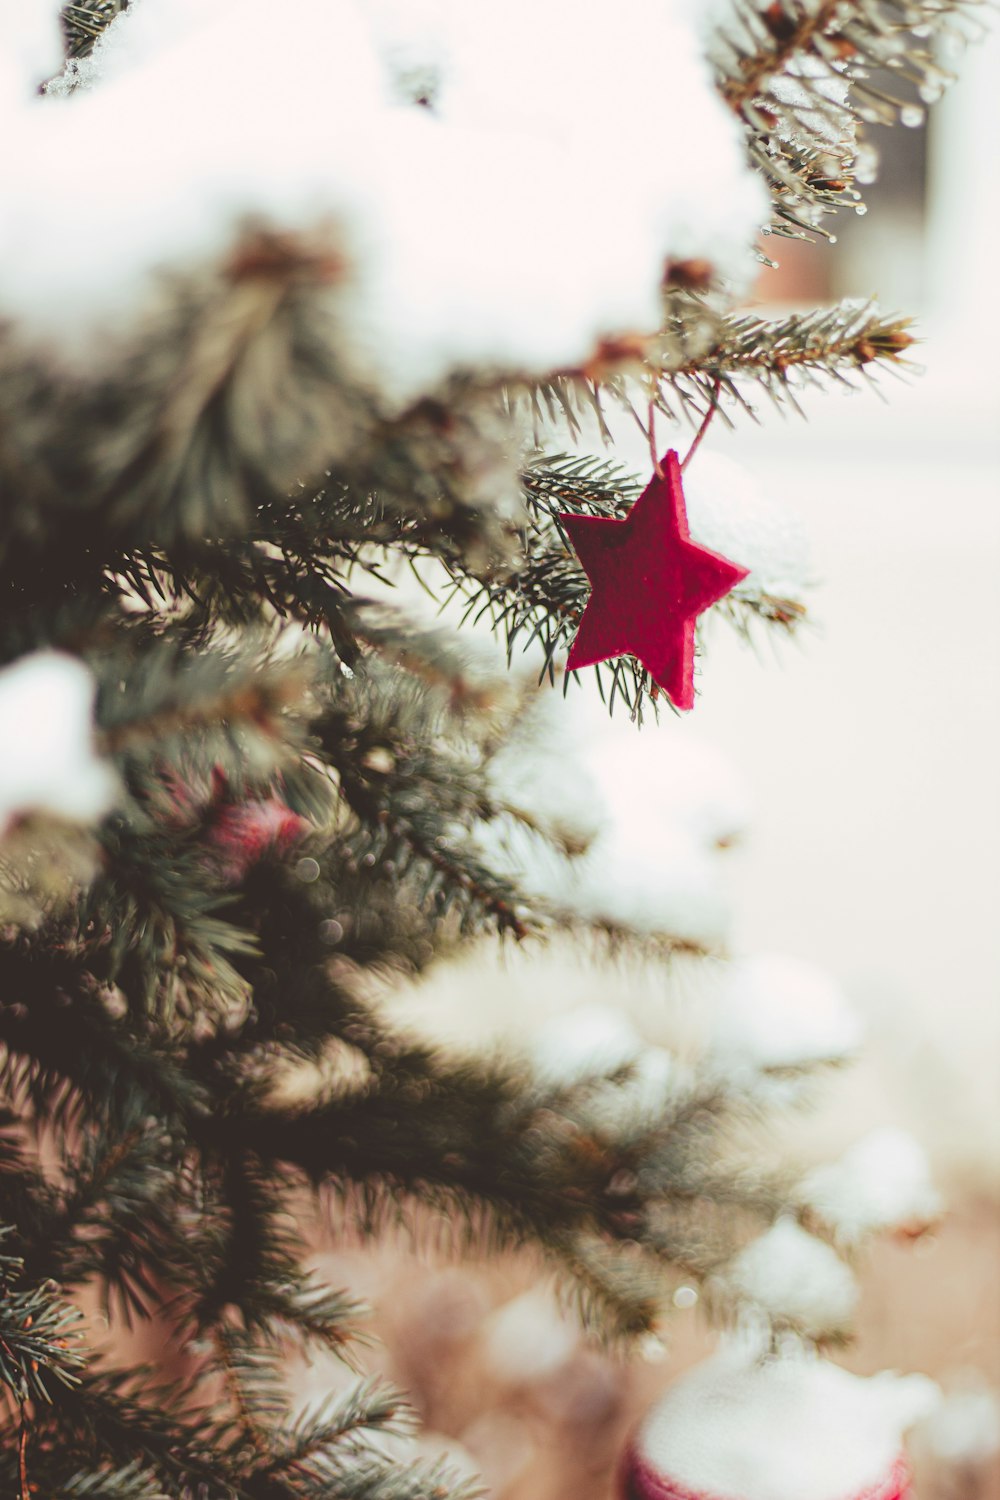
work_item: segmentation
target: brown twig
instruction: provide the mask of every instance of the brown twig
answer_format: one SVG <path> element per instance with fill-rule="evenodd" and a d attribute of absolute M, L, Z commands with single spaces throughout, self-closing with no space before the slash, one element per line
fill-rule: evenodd
<path fill-rule="evenodd" d="M 27 1447 L 29 1430 L 26 1412 L 22 1405 L 18 1452 L 19 1492 L 18 1500 L 30 1500 L 30 1494 L 27 1473 Z"/>

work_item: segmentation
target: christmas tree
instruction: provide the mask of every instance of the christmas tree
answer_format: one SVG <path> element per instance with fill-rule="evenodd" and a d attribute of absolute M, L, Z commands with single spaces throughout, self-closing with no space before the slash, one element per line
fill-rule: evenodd
<path fill-rule="evenodd" d="M 627 0 L 613 7 L 376 0 L 23 0 L 0 11 L 0 106 L 9 155 L 0 243 L 0 914 L 2 1494 L 103 1500 L 453 1497 L 473 1493 L 466 1482 L 383 1441 L 408 1420 L 404 1394 L 361 1377 L 297 1415 L 287 1382 L 290 1351 L 326 1348 L 351 1367 L 366 1323 L 350 1287 L 326 1285 L 305 1267 L 310 1239 L 433 1213 L 468 1250 L 535 1247 L 594 1336 L 627 1347 L 661 1327 L 670 1298 L 695 1287 L 718 1324 L 742 1329 L 753 1350 L 725 1354 L 715 1393 L 737 1377 L 809 1428 L 786 1359 L 842 1339 L 853 1315 L 852 1261 L 870 1234 L 930 1217 L 934 1198 L 904 1143 L 884 1136 L 800 1180 L 762 1150 L 762 1120 L 854 1049 L 852 1026 L 808 973 L 728 962 L 709 936 L 597 899 L 581 874 L 588 839 L 551 798 L 530 795 L 523 745 L 590 677 L 613 713 L 645 723 L 694 706 L 697 622 L 709 609 L 743 632 L 796 630 L 806 608 L 686 517 L 706 424 L 748 421 L 761 398 L 793 412 L 803 386 L 865 379 L 906 362 L 908 322 L 856 303 L 769 319 L 742 310 L 763 260 L 759 236 L 828 238 L 837 213 L 855 212 L 876 168 L 866 126 L 916 121 L 945 85 L 941 41 L 975 32 L 976 0 Z M 731 1025 L 691 1068 L 611 1038 L 554 1034 L 535 1059 L 455 1054 L 396 1029 L 377 995 L 486 937 L 526 945 L 554 935 L 712 970 L 732 1005 Z M 686 1451 L 683 1391 L 623 1480 L 635 1494 L 731 1493 L 740 1465 Z M 910 1400 L 893 1396 L 877 1440 L 841 1477 L 799 1473 L 801 1500 L 903 1493 L 895 1446 Z M 159 1369 L 96 1350 L 97 1311 L 114 1329 L 155 1317 L 170 1333 Z M 642 431 L 649 458 L 641 476 L 615 458 L 623 423 Z M 815 1407 L 838 1404 L 837 1374 L 814 1360 Z M 476 621 L 503 645 L 497 658 L 477 644 Z M 446 611 L 421 609 L 410 576 Z"/>

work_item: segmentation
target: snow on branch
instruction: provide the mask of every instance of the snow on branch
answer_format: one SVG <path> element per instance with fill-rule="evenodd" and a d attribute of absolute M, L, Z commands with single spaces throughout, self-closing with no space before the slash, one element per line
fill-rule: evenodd
<path fill-rule="evenodd" d="M 823 385 L 827 380 L 851 386 L 859 375 L 872 383 L 880 369 L 903 375 L 916 369 L 907 356 L 915 342 L 910 319 L 883 313 L 875 300 L 848 298 L 832 306 L 765 319 L 751 312 L 720 315 L 707 300 L 698 303 L 699 311 L 676 295 L 667 299 L 665 320 L 658 335 L 616 346 L 606 346 L 601 358 L 581 368 L 564 370 L 540 382 L 512 388 L 511 397 L 529 402 L 537 432 L 562 419 L 576 435 L 584 423 L 595 421 L 607 442 L 613 439 L 607 407 L 620 407 L 646 431 L 649 401 L 674 421 L 684 416 L 699 421 L 714 402 L 721 420 L 729 424 L 734 407 L 754 418 L 753 396 L 762 390 L 775 405 L 801 410 L 796 396 L 803 388 Z"/>
<path fill-rule="evenodd" d="M 727 1340 L 711 1359 L 682 1376 L 649 1414 L 638 1434 L 639 1448 L 655 1472 L 667 1473 L 685 1486 L 684 1493 L 746 1496 L 748 1500 L 799 1500 L 806 1495 L 887 1495 L 883 1479 L 896 1463 L 905 1431 L 934 1409 L 941 1392 L 927 1377 L 884 1374 L 862 1379 L 828 1361 L 805 1355 L 764 1358 L 749 1340 Z"/>
<path fill-rule="evenodd" d="M 848 384 L 852 375 L 882 367 L 907 367 L 906 353 L 914 343 L 909 319 L 885 315 L 873 300 L 846 299 L 835 306 L 769 320 L 743 313 L 726 319 L 715 342 L 709 348 L 674 364 L 664 363 L 659 389 L 660 400 L 669 411 L 671 390 L 684 397 L 696 388 L 702 401 L 714 382 L 743 406 L 747 403 L 740 386 L 746 382 L 758 383 L 776 401 L 786 399 L 795 405 L 795 387 L 820 383 L 824 377 Z"/>
<path fill-rule="evenodd" d="M 59 0 L 0 0 L 0 86 L 15 97 L 29 98 L 40 83 L 60 69 L 63 58 L 62 38 L 59 25 Z"/>
<path fill-rule="evenodd" d="M 857 1053 L 863 1035 L 860 1020 L 837 984 L 821 970 L 801 960 L 777 954 L 759 954 L 730 963 L 724 975 L 717 999 L 711 1056 L 726 1075 L 752 1082 L 754 1076 L 787 1075 L 823 1066 L 842 1063 Z"/>
<path fill-rule="evenodd" d="M 720 23 L 711 44 L 722 96 L 748 126 L 754 139 L 751 157 L 769 179 L 776 196 L 776 214 L 806 230 L 817 229 L 822 214 L 861 195 L 853 190 L 853 180 L 872 181 L 877 157 L 872 146 L 856 137 L 867 123 L 921 125 L 928 105 L 938 99 L 953 76 L 941 65 L 939 41 L 964 40 L 984 26 L 985 0 L 760 0 L 733 0 L 732 13 Z M 825 156 L 826 169 L 815 170 Z"/>
<path fill-rule="evenodd" d="M 707 1289 L 715 1307 L 734 1318 L 760 1318 L 767 1327 L 780 1329 L 792 1326 L 811 1339 L 842 1336 L 852 1321 L 859 1291 L 852 1272 L 829 1245 L 805 1232 L 790 1218 L 780 1218 L 770 1229 L 749 1244 L 710 1281 Z"/>
<path fill-rule="evenodd" d="M 432 101 L 399 101 L 392 66 L 394 33 L 373 27 L 369 6 L 350 0 L 290 0 L 277 27 L 267 0 L 192 6 L 185 0 L 141 0 L 110 25 L 91 57 L 46 97 L 4 107 L 6 125 L 22 143 L 0 239 L 0 309 L 25 336 L 50 340 L 90 364 L 97 336 L 133 330 L 166 272 L 174 277 L 226 261 L 247 223 L 278 234 L 314 236 L 341 268 L 330 295 L 332 337 L 346 379 L 366 387 L 387 410 L 408 405 L 460 370 L 541 372 L 585 359 L 602 336 L 658 323 L 664 261 L 700 255 L 744 278 L 753 267 L 748 247 L 764 208 L 754 176 L 743 160 L 739 132 L 716 96 L 695 34 L 679 15 L 651 0 L 630 0 L 615 12 L 616 69 L 608 81 L 606 15 L 597 4 L 576 8 L 573 48 L 567 51 L 563 8 L 552 0 L 481 10 L 446 6 L 424 16 L 425 46 L 439 81 Z M 558 201 L 564 185 L 587 202 L 587 234 Z M 670 140 L 694 131 L 698 153 L 668 149 Z M 664 143 L 656 152 L 620 149 L 622 138 Z M 670 88 L 662 87 L 664 57 L 670 58 Z"/>
<path fill-rule="evenodd" d="M 129 0 L 73 0 L 62 6 L 62 23 L 66 39 L 67 52 L 71 58 L 82 57 L 89 53 L 109 25 L 127 6 Z"/>
<path fill-rule="evenodd" d="M 109 765 L 97 756 L 94 743 L 93 716 L 95 685 L 89 669 L 80 661 L 55 651 L 38 651 L 0 671 L 0 835 L 16 815 L 42 811 L 76 822 L 93 822 L 110 809 L 117 791 L 117 780 Z"/>
<path fill-rule="evenodd" d="M 942 1199 L 932 1183 L 927 1156 L 918 1142 L 904 1130 L 886 1126 L 861 1138 L 840 1160 L 815 1167 L 802 1184 L 802 1199 L 807 1210 L 833 1231 L 840 1242 L 851 1246 L 872 1233 L 888 1231 L 917 1235 L 934 1223 L 942 1212 Z"/>
<path fill-rule="evenodd" d="M 837 132 L 856 114 L 862 119 L 891 124 L 907 103 L 871 82 L 870 71 L 884 69 L 915 86 L 925 104 L 937 100 L 951 76 L 942 70 L 926 40 L 940 34 L 966 35 L 983 19 L 986 8 L 981 0 L 825 0 L 779 0 L 763 6 L 736 0 L 734 20 L 720 27 L 716 47 L 723 97 L 759 131 L 803 136 L 834 143 Z M 854 86 L 860 101 L 856 111 L 847 101 L 847 86 Z M 904 124 L 918 122 L 903 115 Z"/>

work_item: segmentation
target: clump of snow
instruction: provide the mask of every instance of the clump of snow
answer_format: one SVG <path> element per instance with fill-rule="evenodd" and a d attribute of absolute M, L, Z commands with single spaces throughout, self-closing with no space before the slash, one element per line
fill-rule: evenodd
<path fill-rule="evenodd" d="M 514 127 L 571 152 L 575 160 L 567 185 L 587 195 L 588 236 L 605 204 L 590 197 L 597 179 L 604 176 L 617 214 L 637 207 L 649 233 L 678 258 L 707 253 L 723 269 L 738 271 L 744 255 L 731 236 L 735 210 L 753 215 L 757 207 L 745 175 L 725 167 L 728 189 L 736 192 L 736 202 L 711 203 L 705 176 L 719 171 L 738 132 L 718 108 L 708 68 L 682 8 L 659 0 L 628 0 L 610 12 L 594 0 L 573 6 L 571 27 L 562 0 L 510 0 L 502 6 L 482 7 L 451 0 L 448 31 L 449 57 L 437 103 L 443 118 L 507 132 Z M 696 133 L 698 152 L 678 151 L 675 144 L 684 132 Z M 614 48 L 616 67 L 608 68 L 609 45 Z"/>
<path fill-rule="evenodd" d="M 844 1330 L 850 1323 L 857 1304 L 858 1288 L 852 1272 L 828 1244 L 805 1232 L 793 1219 L 783 1217 L 736 1256 L 712 1279 L 711 1292 L 718 1300 L 752 1318 L 761 1317 L 772 1323 L 791 1323 L 805 1336 L 820 1337 Z"/>
<path fill-rule="evenodd" d="M 547 692 L 536 699 L 490 762 L 490 770 L 496 794 L 507 802 L 527 811 L 540 823 L 558 833 L 570 847 L 582 848 L 597 836 L 605 820 L 602 795 L 596 779 L 583 762 L 580 726 L 569 704 L 560 696 Z M 487 638 L 497 663 L 503 659 L 492 634 Z"/>
<path fill-rule="evenodd" d="M 543 372 L 584 362 L 600 337 L 657 327 L 664 260 L 699 255 L 735 277 L 750 274 L 749 244 L 767 209 L 760 185 L 745 163 L 738 125 L 720 100 L 684 9 L 658 0 L 624 0 L 610 13 L 595 0 L 575 7 L 570 29 L 560 0 L 513 0 L 501 7 L 423 4 L 416 28 L 404 8 L 349 0 L 288 0 L 277 20 L 270 0 L 140 0 L 111 27 L 90 68 L 74 75 L 92 86 L 3 108 L 1 125 L 19 139 L 0 212 L 0 309 L 28 333 L 76 345 L 90 360 L 94 335 L 127 328 L 163 268 L 184 272 L 219 260 L 248 221 L 284 232 L 327 233 L 345 265 L 344 281 L 333 291 L 345 374 L 375 391 L 387 408 L 408 404 L 461 369 Z M 397 70 L 407 50 L 438 76 L 432 109 L 399 102 Z M 101 172 L 80 173 L 79 161 L 100 161 Z M 699 151 L 676 150 L 676 141 L 694 139 Z"/>
<path fill-rule="evenodd" d="M 584 917 L 712 946 L 724 941 L 731 916 L 722 851 L 743 836 L 748 820 L 746 793 L 730 761 L 714 747 L 688 734 L 675 734 L 667 722 L 636 733 L 634 726 L 610 718 L 595 691 L 569 697 L 545 696 L 523 731 L 496 759 L 490 771 L 497 793 L 578 841 L 583 852 L 569 859 L 551 854 L 535 837 L 514 826 L 486 825 L 482 836 L 492 860 L 551 901 Z"/>
<path fill-rule="evenodd" d="M 78 659 L 48 650 L 32 653 L 0 671 L 0 835 L 14 816 L 42 810 L 73 821 L 88 822 L 98 819 L 112 806 L 118 783 L 112 769 L 95 754 L 93 732 L 94 680 L 88 668 Z"/>
<path fill-rule="evenodd" d="M 595 1003 L 578 1007 L 570 1012 L 550 1017 L 539 1026 L 532 1039 L 532 1056 L 536 1069 L 551 1082 L 570 1085 L 617 1070 L 635 1061 L 642 1051 L 641 1039 L 625 1015 L 613 1008 Z"/>
<path fill-rule="evenodd" d="M 900 1453 L 904 1432 L 933 1408 L 939 1392 L 925 1376 L 899 1377 L 888 1372 L 863 1380 L 824 1360 L 803 1355 L 758 1361 L 747 1346 L 734 1342 L 676 1382 L 645 1419 L 634 1442 L 638 1456 L 655 1474 L 711 1495 L 740 1496 L 742 1500 L 846 1500 L 887 1482 Z"/>
<path fill-rule="evenodd" d="M 863 1035 L 860 1021 L 840 988 L 827 974 L 809 963 L 784 955 L 760 954 L 731 963 L 717 997 L 710 1051 L 715 1062 L 727 1071 L 736 1073 L 796 1069 L 846 1060 L 857 1052 Z"/>
<path fill-rule="evenodd" d="M 872 1233 L 894 1229 L 920 1230 L 940 1216 L 942 1201 L 931 1180 L 926 1152 L 906 1130 L 885 1126 L 864 1136 L 838 1161 L 818 1166 L 809 1173 L 802 1185 L 802 1200 L 846 1243 L 853 1243 Z"/>
<path fill-rule="evenodd" d="M 685 1087 L 684 1077 L 674 1058 L 665 1049 L 646 1043 L 621 1011 L 597 1003 L 581 1006 L 546 1019 L 532 1034 L 529 1058 L 537 1074 L 548 1083 L 569 1086 L 628 1069 L 621 1081 L 607 1083 L 600 1097 L 601 1112 L 609 1123 L 620 1127 L 654 1122 L 665 1110 L 670 1100 Z"/>
<path fill-rule="evenodd" d="M 451 0 L 359 0 L 371 27 L 376 47 L 386 64 L 397 94 L 406 100 L 423 99 L 436 104 L 440 87 L 452 64 L 448 35 Z"/>
<path fill-rule="evenodd" d="M 585 855 L 564 868 L 562 886 L 543 886 L 558 903 L 587 921 L 626 927 L 643 934 L 666 936 L 712 949 L 724 941 L 730 918 L 729 904 L 718 866 L 718 856 L 668 826 L 654 824 L 619 820 L 613 815 Z"/>
<path fill-rule="evenodd" d="M 0 96 L 30 98 L 41 84 L 59 70 L 63 62 L 62 32 L 59 22 L 60 0 L 0 0 Z"/>
<path fill-rule="evenodd" d="M 711 946 L 725 939 L 730 913 L 719 850 L 741 838 L 748 820 L 745 793 L 729 761 L 713 747 L 671 734 L 668 726 L 653 726 L 638 736 L 633 726 L 612 721 L 583 748 L 584 763 L 598 785 L 607 821 L 576 870 L 578 885 L 574 906 L 586 916 L 610 918 L 649 932 L 663 931 Z"/>
<path fill-rule="evenodd" d="M 803 519 L 777 497 L 766 495 L 748 470 L 727 457 L 703 448 L 684 474 L 684 491 L 691 534 L 695 541 L 749 569 L 748 577 L 738 586 L 737 593 L 750 594 L 765 593 L 785 599 L 800 600 L 811 583 L 808 535 Z"/>
<path fill-rule="evenodd" d="M 668 829 L 680 833 L 706 849 L 724 848 L 745 836 L 750 818 L 747 790 L 731 759 L 715 744 L 686 729 L 681 733 L 669 720 L 649 726 L 637 735 L 634 726 L 608 717 L 606 707 L 591 694 L 590 701 L 580 700 L 576 721 L 580 752 L 587 768 L 597 782 L 606 805 L 623 821 L 652 830 L 653 837 L 660 841 Z"/>

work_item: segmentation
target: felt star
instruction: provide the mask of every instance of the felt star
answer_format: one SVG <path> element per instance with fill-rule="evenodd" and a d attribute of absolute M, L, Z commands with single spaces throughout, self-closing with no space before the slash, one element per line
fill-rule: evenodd
<path fill-rule="evenodd" d="M 573 671 L 626 653 L 635 656 L 680 710 L 694 707 L 694 650 L 696 617 L 746 577 L 748 571 L 690 540 L 677 452 L 670 450 L 662 462 L 663 477 L 656 474 L 623 520 L 568 514 L 559 516 L 593 588 L 568 657 L 567 668 Z"/>

